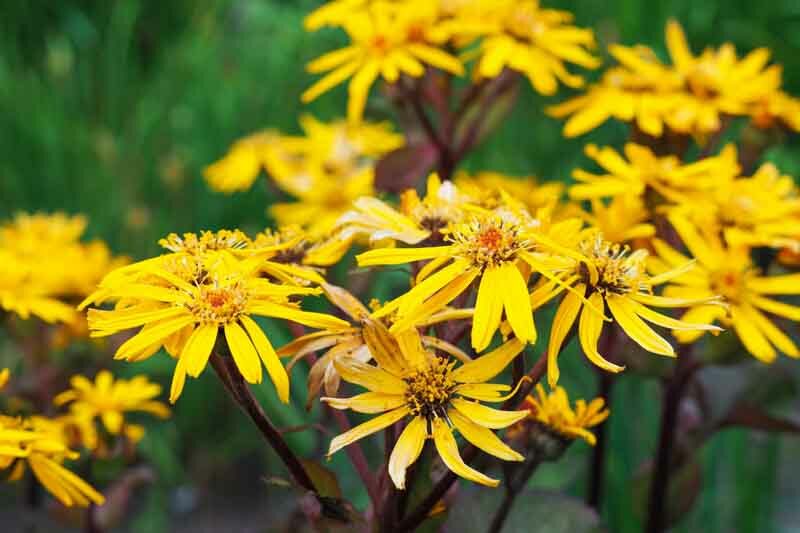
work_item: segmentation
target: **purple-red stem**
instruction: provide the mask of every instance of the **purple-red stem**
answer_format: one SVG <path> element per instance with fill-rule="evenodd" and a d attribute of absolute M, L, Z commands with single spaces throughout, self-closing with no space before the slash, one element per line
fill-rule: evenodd
<path fill-rule="evenodd" d="M 380 498 L 375 479 L 371 472 L 365 455 L 361 446 L 356 442 L 344 448 L 346 453 L 363 484 L 372 503 L 373 507 L 377 510 Z M 339 410 L 327 407 L 334 417 L 342 433 L 347 432 L 350 428 L 350 424 L 345 413 Z"/>

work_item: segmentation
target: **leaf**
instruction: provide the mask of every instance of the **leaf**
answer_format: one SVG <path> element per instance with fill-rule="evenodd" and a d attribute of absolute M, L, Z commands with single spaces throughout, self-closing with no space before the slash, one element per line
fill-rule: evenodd
<path fill-rule="evenodd" d="M 338 480 L 335 473 L 331 470 L 312 460 L 307 460 L 301 459 L 301 463 L 317 489 L 321 497 L 334 498 L 342 498 L 342 493 Z"/>
<path fill-rule="evenodd" d="M 501 530 L 505 533 L 536 531 L 551 533 L 598 533 L 606 531 L 596 511 L 578 499 L 552 490 L 531 489 L 520 492 Z M 453 512 L 449 513 L 446 530 L 466 533 L 486 531 L 503 499 L 505 491 L 501 488 L 495 489 L 478 488 L 471 486 L 464 491 L 459 501 L 454 504 Z"/>
<path fill-rule="evenodd" d="M 422 177 L 424 177 L 436 162 L 438 157 L 436 147 L 430 143 L 416 143 L 399 148 L 387 154 L 375 166 L 375 187 L 380 191 L 399 193 L 406 189 L 415 187 Z"/>

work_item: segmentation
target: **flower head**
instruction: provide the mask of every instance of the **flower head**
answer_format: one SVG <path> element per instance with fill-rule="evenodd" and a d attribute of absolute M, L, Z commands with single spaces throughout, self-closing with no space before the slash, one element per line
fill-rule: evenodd
<path fill-rule="evenodd" d="M 579 438 L 594 446 L 596 442 L 595 435 L 588 429 L 603 423 L 608 417 L 610 412 L 605 406 L 604 400 L 600 397 L 592 399 L 588 404 L 582 399 L 577 400 L 572 408 L 566 390 L 559 386 L 554 387 L 551 392 L 547 393 L 540 383 L 536 385 L 536 396 L 529 395 L 522 405 L 530 411 L 528 417 L 509 429 L 509 435 L 515 435 L 528 431 L 537 431 L 529 426 L 533 425 L 553 433 L 558 437 L 569 441 Z"/>
<path fill-rule="evenodd" d="M 800 357 L 800 352 L 792 340 L 775 325 L 767 314 L 772 314 L 793 321 L 800 321 L 800 307 L 774 300 L 771 296 L 800 294 L 800 274 L 763 276 L 751 262 L 748 249 L 740 246 L 729 246 L 710 228 L 702 229 L 696 227 L 684 217 L 674 213 L 668 218 L 696 262 L 692 269 L 672 279 L 664 294 L 672 298 L 700 300 L 719 293 L 726 299 L 727 307 L 703 305 L 701 301 L 691 306 L 680 320 L 706 323 L 718 321 L 727 326 L 731 326 L 748 352 L 761 361 L 769 363 L 775 360 L 778 350 L 792 357 Z M 654 246 L 659 256 L 649 263 L 650 269 L 657 273 L 673 268 L 678 263 L 688 261 L 688 257 L 661 240 L 654 240 Z M 674 331 L 679 342 L 694 342 L 703 332 L 699 331 Z"/>
<path fill-rule="evenodd" d="M 69 405 L 70 414 L 81 434 L 81 439 L 87 448 L 94 450 L 101 446 L 95 422 L 100 421 L 105 430 L 112 436 L 123 434 L 134 443 L 140 440 L 144 433 L 144 427 L 125 421 L 125 415 L 129 412 L 146 412 L 161 418 L 167 418 L 170 412 L 167 406 L 153 399 L 161 394 L 161 386 L 151 382 L 144 376 L 137 376 L 130 380 L 122 379 L 115 379 L 109 371 L 103 370 L 96 375 L 94 382 L 81 375 L 74 375 L 70 380 L 71 388 L 57 395 L 54 399 L 55 405 Z"/>
<path fill-rule="evenodd" d="M 119 347 L 114 358 L 136 361 L 150 357 L 163 346 L 178 359 L 169 400 L 174 402 L 182 390 L 186 375 L 197 377 L 205 367 L 221 331 L 242 376 L 250 383 L 260 383 L 262 378 L 261 362 L 265 365 L 282 401 L 288 401 L 289 387 L 288 377 L 267 337 L 252 317 L 261 316 L 289 319 L 312 327 L 333 328 L 348 326 L 346 322 L 331 316 L 299 310 L 292 297 L 318 293 L 320 289 L 274 283 L 258 275 L 266 260 L 257 254 L 242 259 L 231 252 L 242 249 L 236 244 L 233 249 L 213 250 L 206 249 L 198 254 L 183 250 L 126 267 L 120 272 L 112 272 L 86 302 L 117 301 L 117 307 L 112 310 L 90 309 L 89 325 L 94 337 L 110 335 L 120 331 L 143 326 L 139 332 Z"/>
<path fill-rule="evenodd" d="M 434 2 L 413 1 L 401 3 L 371 3 L 364 9 L 355 10 L 342 24 L 350 40 L 350 45 L 326 54 L 307 64 L 307 70 L 311 73 L 329 72 L 302 94 L 302 101 L 308 103 L 350 77 L 347 117 L 351 123 L 357 123 L 361 120 L 370 88 L 380 75 L 389 84 L 397 83 L 401 74 L 416 78 L 423 76 L 426 66 L 442 69 L 457 75 L 463 75 L 464 69 L 460 61 L 439 47 L 436 28 L 439 18 L 438 5 Z"/>
<path fill-rule="evenodd" d="M 330 443 L 329 455 L 362 438 L 403 420 L 408 421 L 392 451 L 388 466 L 390 478 L 399 489 L 405 488 L 405 470 L 418 459 L 426 440 L 433 439 L 438 454 L 449 469 L 466 479 L 489 486 L 497 486 L 499 481 L 488 477 L 465 464 L 458 451 L 458 446 L 453 434 L 455 429 L 469 442 L 488 453 L 504 460 L 522 461 L 523 457 L 501 441 L 491 430 L 506 427 L 526 417 L 527 411 L 501 411 L 482 405 L 480 401 L 500 402 L 505 399 L 501 393 L 510 390 L 509 386 L 485 383 L 502 371 L 524 347 L 518 340 L 512 340 L 493 351 L 475 360 L 457 367 L 455 363 L 423 349 L 414 332 L 403 333 L 393 346 L 370 345 L 377 367 L 349 358 L 340 358 L 334 363 L 343 379 L 367 388 L 368 392 L 349 398 L 322 398 L 330 407 L 380 415 L 338 436 Z"/>
<path fill-rule="evenodd" d="M 710 325 L 705 321 L 692 322 L 680 321 L 652 310 L 650 307 L 686 307 L 700 303 L 719 305 L 719 297 L 714 294 L 706 294 L 698 298 L 670 298 L 653 294 L 653 288 L 686 272 L 693 264 L 687 259 L 683 264 L 675 265 L 656 276 L 649 276 L 646 269 L 647 251 L 642 249 L 631 252 L 628 247 L 606 241 L 597 233 L 589 233 L 580 246 L 586 261 L 576 263 L 573 269 L 565 273 L 575 289 L 564 296 L 556 311 L 548 346 L 548 383 L 554 387 L 560 375 L 557 360 L 562 345 L 574 323 L 578 320 L 578 335 L 583 352 L 592 363 L 609 372 L 620 372 L 625 368 L 609 361 L 597 349 L 604 322 L 606 305 L 622 331 L 645 350 L 661 355 L 674 356 L 675 352 L 671 344 L 653 330 L 646 322 L 675 330 L 704 331 L 721 331 L 718 327 Z"/>
<path fill-rule="evenodd" d="M 64 429 L 59 420 L 40 417 L 23 418 L 0 415 L 0 470 L 9 469 L 8 480 L 13 481 L 21 479 L 28 465 L 37 479 L 53 496 L 66 506 L 78 505 L 85 508 L 91 504 L 102 505 L 106 498 L 82 479 L 63 466 L 64 459 L 77 459 L 79 454 L 68 447 Z"/>

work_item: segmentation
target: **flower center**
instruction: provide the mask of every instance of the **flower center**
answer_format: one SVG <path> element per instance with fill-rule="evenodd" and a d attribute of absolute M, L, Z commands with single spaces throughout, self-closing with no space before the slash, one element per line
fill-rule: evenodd
<path fill-rule="evenodd" d="M 215 323 L 220 325 L 233 322 L 244 312 L 248 299 L 248 294 L 241 283 L 237 282 L 227 286 L 221 287 L 217 286 L 201 287 L 199 294 L 195 300 L 188 304 L 189 309 L 200 323 Z"/>
<path fill-rule="evenodd" d="M 456 383 L 450 375 L 455 362 L 448 363 L 442 359 L 435 357 L 427 368 L 415 372 L 404 378 L 407 386 L 406 391 L 406 401 L 412 416 L 422 416 L 429 420 L 438 417 L 446 417 L 446 410 Z"/>
<path fill-rule="evenodd" d="M 531 243 L 520 236 L 521 229 L 518 225 L 499 218 L 488 218 L 457 225 L 448 233 L 447 240 L 461 246 L 461 253 L 466 256 L 478 267 L 493 267 L 508 261 L 514 260 L 516 252 L 532 247 Z"/>
<path fill-rule="evenodd" d="M 732 270 L 723 270 L 712 273 L 711 280 L 711 284 L 713 292 L 722 296 L 728 301 L 735 303 L 741 301 L 745 276 L 743 272 Z"/>
<path fill-rule="evenodd" d="M 598 277 L 596 283 L 592 283 L 588 269 L 582 263 L 579 270 L 585 284 L 602 293 L 608 292 L 622 294 L 639 290 L 643 287 L 647 288 L 647 283 L 644 264 L 647 254 L 646 250 L 639 250 L 629 255 L 630 247 L 603 241 L 599 236 L 590 248 L 586 244 L 582 246 L 584 254 L 589 258 L 597 271 Z"/>

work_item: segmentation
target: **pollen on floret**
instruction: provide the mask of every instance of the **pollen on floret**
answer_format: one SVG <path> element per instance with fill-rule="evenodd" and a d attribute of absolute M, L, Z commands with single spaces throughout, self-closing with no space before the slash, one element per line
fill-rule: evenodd
<path fill-rule="evenodd" d="M 610 242 L 603 240 L 601 235 L 597 235 L 593 240 L 582 244 L 581 250 L 590 260 L 598 278 L 593 279 L 588 268 L 584 267 L 580 270 L 585 283 L 598 291 L 622 294 L 649 288 L 646 275 L 645 262 L 647 255 L 647 250 L 638 250 L 631 254 L 629 246 Z"/>
<path fill-rule="evenodd" d="M 446 410 L 453 393 L 456 383 L 450 375 L 455 362 L 448 362 L 435 356 L 427 368 L 413 372 L 403 379 L 407 384 L 406 401 L 412 415 L 418 415 L 430 420 L 436 417 L 446 417 Z"/>

